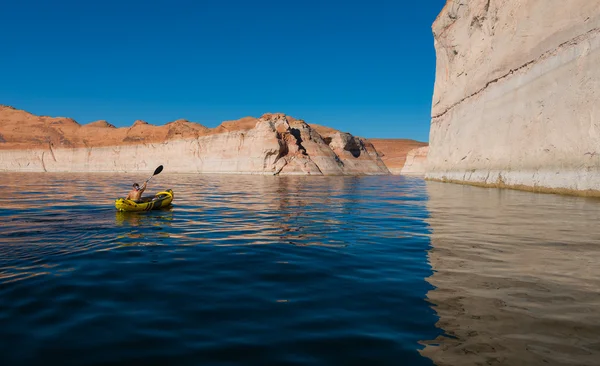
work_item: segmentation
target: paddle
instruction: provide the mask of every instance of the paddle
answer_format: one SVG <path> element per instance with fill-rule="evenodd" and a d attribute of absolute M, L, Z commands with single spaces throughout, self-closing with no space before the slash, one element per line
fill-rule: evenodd
<path fill-rule="evenodd" d="M 150 178 L 147 179 L 145 183 L 147 183 L 152 177 L 153 179 L 153 176 L 157 175 L 163 170 L 163 166 L 161 164 L 160 166 L 156 168 L 153 174 Z"/>

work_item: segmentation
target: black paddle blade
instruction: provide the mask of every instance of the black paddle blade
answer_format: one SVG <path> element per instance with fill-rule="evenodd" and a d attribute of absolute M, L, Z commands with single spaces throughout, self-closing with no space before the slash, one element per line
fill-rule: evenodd
<path fill-rule="evenodd" d="M 157 175 L 158 174 L 163 170 L 163 166 L 161 164 L 160 166 L 155 169 L 157 170 L 155 170 L 153 175 Z"/>

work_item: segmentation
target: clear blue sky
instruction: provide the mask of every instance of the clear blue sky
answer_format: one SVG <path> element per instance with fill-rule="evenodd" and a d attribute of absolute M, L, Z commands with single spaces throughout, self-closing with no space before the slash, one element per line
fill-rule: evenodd
<path fill-rule="evenodd" d="M 222 121 L 271 112 L 282 112 L 308 122 L 326 125 L 364 137 L 398 137 L 427 141 L 435 68 L 435 56 L 431 26 L 446 0 L 407 1 L 269 0 L 170 1 L 154 0 L 87 1 L 81 0 L 20 0 L 2 2 L 0 28 L 0 103 L 43 115 L 72 117 L 83 124 L 103 118 L 118 126 L 130 126 L 137 118 L 159 125 L 182 117 L 214 128 Z"/>

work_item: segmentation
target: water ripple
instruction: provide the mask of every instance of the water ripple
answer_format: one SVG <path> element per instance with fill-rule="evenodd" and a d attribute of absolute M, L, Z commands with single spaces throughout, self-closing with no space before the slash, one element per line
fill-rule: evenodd
<path fill-rule="evenodd" d="M 600 275 L 597 264 L 600 259 L 600 203 L 596 200 L 432 183 L 405 177 L 294 177 L 171 175 L 166 171 L 152 179 L 150 192 L 173 187 L 176 197 L 172 208 L 142 213 L 116 213 L 113 199 L 126 194 L 132 182 L 147 178 L 126 174 L 1 174 L 0 221 L 0 365 L 21 365 L 55 363 L 63 365 L 152 364 L 429 365 L 505 365 L 593 365 L 600 356 Z"/>
<path fill-rule="evenodd" d="M 433 341 L 421 352 L 440 365 L 494 365 L 597 365 L 600 355 L 600 272 L 597 264 L 600 260 L 600 204 L 599 200 L 502 190 L 491 190 L 430 182 L 426 185 L 429 198 L 427 205 L 431 216 L 427 220 L 432 227 L 430 260 L 435 272 L 427 279 L 435 288 L 426 295 L 435 306 L 440 318 L 438 325 L 448 334 Z"/>
<path fill-rule="evenodd" d="M 435 316 L 424 299 L 430 286 L 424 279 L 432 273 L 425 256 L 428 248 L 424 183 L 419 180 L 381 177 L 350 178 L 159 175 L 151 182 L 151 190 L 174 188 L 174 206 L 165 210 L 140 213 L 118 213 L 112 205 L 117 195 L 125 195 L 134 177 L 106 174 L 4 174 L 0 180 L 5 198 L 1 198 L 0 281 L 0 364 L 14 365 L 56 362 L 64 365 L 154 363 L 183 364 L 383 364 L 396 365 L 400 359 L 415 365 L 432 363 L 418 353 L 420 340 L 436 337 Z"/>

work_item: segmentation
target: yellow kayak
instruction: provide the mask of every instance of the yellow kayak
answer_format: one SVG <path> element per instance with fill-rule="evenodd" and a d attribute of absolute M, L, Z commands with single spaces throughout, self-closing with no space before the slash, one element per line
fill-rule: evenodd
<path fill-rule="evenodd" d="M 122 198 L 118 198 L 115 202 L 115 206 L 118 211 L 146 211 L 155 210 L 159 209 L 164 208 L 170 205 L 174 197 L 173 191 L 171 189 L 167 189 L 167 190 L 156 193 L 154 197 L 142 198 L 141 202 Z"/>

